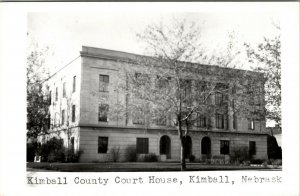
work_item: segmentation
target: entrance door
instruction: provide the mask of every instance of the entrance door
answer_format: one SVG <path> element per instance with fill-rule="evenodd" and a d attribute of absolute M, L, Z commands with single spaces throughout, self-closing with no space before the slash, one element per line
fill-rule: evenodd
<path fill-rule="evenodd" d="M 185 139 L 185 158 L 189 158 L 190 156 L 191 154 L 192 156 L 192 140 L 190 136 L 186 136 Z"/>
<path fill-rule="evenodd" d="M 207 155 L 207 157 L 211 155 L 211 141 L 209 137 L 204 137 L 201 142 L 201 154 L 206 155 Z"/>
<path fill-rule="evenodd" d="M 169 137 L 165 135 L 161 137 L 160 140 L 160 154 L 162 155 L 166 155 L 167 158 L 171 158 L 171 142 Z"/>

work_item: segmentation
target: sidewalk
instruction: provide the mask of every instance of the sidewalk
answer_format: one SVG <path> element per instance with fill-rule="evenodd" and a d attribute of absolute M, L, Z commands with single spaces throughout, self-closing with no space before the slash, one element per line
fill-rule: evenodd
<path fill-rule="evenodd" d="M 173 171 L 180 171 L 181 165 L 180 163 L 152 162 L 124 162 L 120 163 L 27 163 L 27 171 L 46 172 L 50 171 L 65 172 L 142 172 Z M 282 171 L 282 166 L 276 167 L 270 166 L 264 167 L 259 165 L 255 166 L 246 166 L 224 165 L 206 165 L 198 163 L 187 163 L 187 171 L 214 171 L 218 170 L 222 171 L 231 170 L 249 170 L 272 171 Z"/>

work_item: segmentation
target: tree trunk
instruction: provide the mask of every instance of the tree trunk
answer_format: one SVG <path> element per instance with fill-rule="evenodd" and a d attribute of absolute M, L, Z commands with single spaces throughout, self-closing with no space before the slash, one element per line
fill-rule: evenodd
<path fill-rule="evenodd" d="M 185 144 L 183 136 L 181 139 L 180 137 L 181 143 L 181 171 L 185 171 L 186 169 L 185 154 Z"/>
<path fill-rule="evenodd" d="M 185 171 L 186 169 L 185 154 L 185 139 L 183 135 L 181 127 L 181 123 L 179 123 L 178 129 L 179 133 L 179 137 L 181 146 L 181 171 Z"/>

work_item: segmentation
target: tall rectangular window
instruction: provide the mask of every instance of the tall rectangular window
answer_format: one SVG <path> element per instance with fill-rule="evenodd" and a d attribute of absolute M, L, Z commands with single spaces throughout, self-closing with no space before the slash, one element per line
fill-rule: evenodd
<path fill-rule="evenodd" d="M 137 154 L 148 154 L 149 143 L 149 139 L 147 138 L 137 138 L 136 148 L 137 150 Z"/>
<path fill-rule="evenodd" d="M 254 130 L 255 128 L 255 126 L 254 119 L 248 119 L 248 129 L 250 130 Z"/>
<path fill-rule="evenodd" d="M 236 114 L 233 114 L 233 129 L 237 129 L 237 118 Z"/>
<path fill-rule="evenodd" d="M 198 101 L 199 99 L 200 103 L 205 104 L 208 102 L 207 99 L 206 95 L 207 96 L 208 95 L 207 92 L 207 82 L 203 81 L 197 81 L 196 84 L 196 92 L 198 97 Z"/>
<path fill-rule="evenodd" d="M 98 113 L 98 121 L 103 122 L 107 122 L 108 120 L 107 115 L 108 117 L 109 105 L 107 104 L 99 104 Z"/>
<path fill-rule="evenodd" d="M 191 91 L 192 89 L 191 90 L 192 85 L 191 87 L 192 82 L 193 81 L 189 80 L 180 79 L 180 88 L 183 96 L 186 98 L 191 95 Z"/>
<path fill-rule="evenodd" d="M 107 75 L 99 75 L 99 91 L 102 92 L 108 92 L 109 78 L 109 76 Z"/>
<path fill-rule="evenodd" d="M 216 128 L 221 129 L 228 129 L 228 116 L 225 114 L 216 114 L 215 121 L 216 119 Z"/>
<path fill-rule="evenodd" d="M 254 141 L 250 141 L 249 144 L 249 155 L 251 156 L 256 154 L 256 142 Z"/>
<path fill-rule="evenodd" d="M 165 114 L 163 112 L 159 112 L 157 115 L 156 121 L 156 125 L 165 126 L 167 122 L 167 118 Z"/>
<path fill-rule="evenodd" d="M 62 110 L 62 115 L 61 113 L 62 117 L 61 115 L 62 121 L 62 125 L 66 124 L 65 123 L 65 110 Z"/>
<path fill-rule="evenodd" d="M 56 87 L 55 96 L 55 101 L 58 101 L 58 87 Z"/>
<path fill-rule="evenodd" d="M 73 76 L 73 87 L 72 92 L 75 92 L 76 90 L 76 76 Z"/>
<path fill-rule="evenodd" d="M 108 147 L 108 137 L 98 137 L 98 153 L 107 153 Z"/>
<path fill-rule="evenodd" d="M 224 116 L 221 114 L 216 114 L 216 128 L 221 129 L 225 128 L 224 127 Z"/>
<path fill-rule="evenodd" d="M 66 96 L 66 82 L 64 82 L 63 85 L 63 98 L 67 97 Z"/>
<path fill-rule="evenodd" d="M 74 105 L 72 105 L 72 122 L 75 122 L 75 118 L 76 106 Z"/>
<path fill-rule="evenodd" d="M 215 94 L 215 105 L 222 105 L 223 101 L 223 94 L 218 92 Z"/>
<path fill-rule="evenodd" d="M 225 155 L 229 154 L 230 148 L 230 142 L 227 140 L 221 140 L 220 143 L 220 154 L 224 154 Z"/>
<path fill-rule="evenodd" d="M 52 100 L 52 91 L 50 91 L 49 94 L 49 103 L 51 106 Z"/>
<path fill-rule="evenodd" d="M 134 111 L 133 112 L 133 118 L 132 123 L 135 124 L 144 125 L 145 123 L 144 113 L 142 109 L 138 109 Z"/>
<path fill-rule="evenodd" d="M 207 126 L 206 120 L 206 116 L 202 114 L 197 113 L 199 114 L 197 114 L 196 126 L 198 127 L 202 127 L 202 128 Z"/>
<path fill-rule="evenodd" d="M 74 146 L 75 148 L 74 141 L 74 137 L 71 137 L 70 142 L 70 148 L 71 152 L 75 153 L 74 152 L 75 150 Z"/>

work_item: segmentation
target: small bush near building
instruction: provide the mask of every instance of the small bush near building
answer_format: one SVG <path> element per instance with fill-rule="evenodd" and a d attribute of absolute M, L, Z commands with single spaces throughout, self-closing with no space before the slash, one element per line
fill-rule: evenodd
<path fill-rule="evenodd" d="M 243 162 L 248 161 L 250 160 L 249 151 L 247 146 L 243 146 L 239 147 L 235 147 L 231 150 L 230 157 L 231 162 L 238 164 L 242 164 Z"/>
<path fill-rule="evenodd" d="M 32 143 L 27 143 L 27 150 L 26 148 L 27 152 L 26 161 L 28 162 L 32 162 L 34 161 L 34 157 L 36 156 L 39 145 L 37 142 L 30 142 Z"/>
<path fill-rule="evenodd" d="M 110 151 L 112 160 L 114 161 L 112 162 L 117 162 L 119 160 L 120 154 L 120 147 L 119 146 L 117 147 L 113 147 Z"/>
<path fill-rule="evenodd" d="M 125 151 L 125 160 L 129 162 L 136 162 L 137 160 L 137 154 L 135 146 L 128 146 Z"/>
<path fill-rule="evenodd" d="M 251 159 L 250 162 L 252 164 L 261 165 L 264 161 L 260 159 Z"/>
<path fill-rule="evenodd" d="M 37 151 L 39 156 L 41 156 L 41 161 L 44 162 L 70 162 L 74 163 L 79 161 L 80 156 L 82 153 L 82 151 L 81 150 L 74 152 L 74 149 L 66 149 L 63 144 L 63 139 L 59 139 L 54 137 L 48 141 L 40 146 Z"/>
<path fill-rule="evenodd" d="M 44 144 L 42 144 L 38 151 L 38 154 L 42 157 L 42 161 L 45 162 L 64 162 L 65 160 L 65 149 L 63 145 L 63 141 L 62 139 L 58 139 L 54 137 L 52 138 Z"/>
<path fill-rule="evenodd" d="M 76 163 L 79 162 L 79 159 L 83 151 L 81 150 L 74 152 L 74 150 L 72 149 L 70 149 L 66 151 L 66 162 Z"/>
<path fill-rule="evenodd" d="M 195 156 L 194 155 L 190 155 L 189 157 L 189 161 L 192 162 L 196 161 L 195 160 Z"/>
<path fill-rule="evenodd" d="M 145 155 L 143 161 L 146 162 L 157 162 L 158 161 L 158 157 L 153 153 L 152 153 Z"/>

